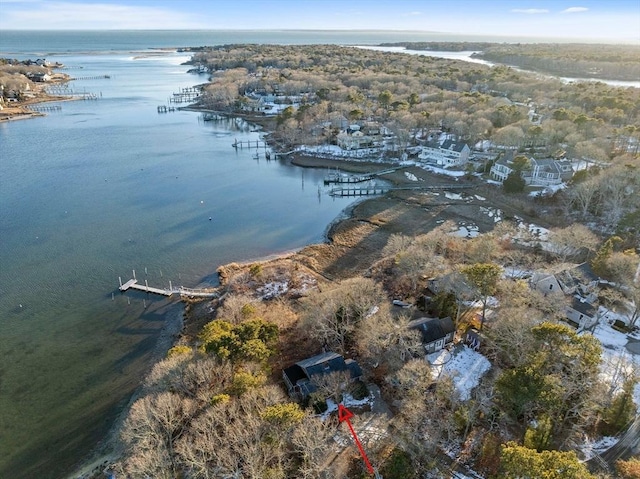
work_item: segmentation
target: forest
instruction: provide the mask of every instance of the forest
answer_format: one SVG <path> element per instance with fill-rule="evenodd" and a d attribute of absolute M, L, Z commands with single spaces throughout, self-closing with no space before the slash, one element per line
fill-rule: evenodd
<path fill-rule="evenodd" d="M 548 73 L 556 75 L 583 78 L 625 80 L 634 81 L 640 78 L 640 48 L 636 45 L 623 45 L 547 43 L 521 43 L 515 44 L 479 42 L 401 42 L 381 44 L 384 46 L 400 46 L 411 50 L 438 51 L 474 51 L 473 57 L 497 63 L 509 65 L 536 72 Z"/>
<path fill-rule="evenodd" d="M 353 424 L 378 475 L 387 479 L 464 477 L 483 478 L 631 479 L 640 477 L 640 459 L 621 455 L 599 464 L 585 455 L 586 440 L 625 434 L 638 417 L 634 402 L 640 371 L 622 352 L 607 353 L 595 332 L 600 325 L 610 328 L 604 313 L 597 313 L 595 325 L 571 324 L 566 315 L 574 294 L 550 293 L 540 278 L 559 277 L 589 298 L 596 310 L 615 314 L 621 334 L 637 335 L 640 316 L 639 241 L 640 173 L 640 89 L 613 87 L 600 82 L 565 83 L 502 66 L 487 66 L 430 57 L 324 45 L 302 46 L 229 45 L 198 50 L 190 62 L 207 68 L 211 79 L 203 85 L 199 109 L 255 119 L 267 127 L 268 140 L 278 152 L 302 146 L 334 145 L 344 125 L 371 122 L 385 129 L 388 146 L 364 157 L 398 165 L 435 133 L 445 133 L 472 146 L 490 143 L 465 179 L 473 186 L 468 202 L 414 191 L 399 192 L 358 204 L 348 218 L 332 226 L 326 244 L 308 246 L 298 253 L 274 260 L 221 266 L 221 297 L 207 302 L 188 301 L 185 330 L 166 358 L 152 369 L 120 430 L 116 459 L 108 468 L 118 476 L 137 478 L 370 478 L 346 428 L 331 411 L 337 403 L 355 404 Z M 495 185 L 484 186 L 489 166 L 509 150 L 536 158 L 563 157 L 583 165 L 566 188 L 544 198 L 531 199 L 526 192 L 510 193 Z M 426 360 L 423 339 L 411 323 L 424 317 L 451 319 L 456 333 L 447 355 L 478 354 L 488 364 L 471 389 L 461 391 L 458 377 L 441 373 L 438 365 Z M 362 375 L 354 380 L 342 371 L 326 372 L 318 377 L 315 390 L 298 402 L 285 387 L 283 370 L 312 356 L 330 351 L 358 362 Z M 454 213 L 475 217 L 495 203 L 511 213 L 471 237 L 458 237 Z M 277 111 L 258 110 L 258 99 L 271 98 Z M 524 226 L 523 217 L 549 226 L 547 232 Z M 616 364 L 615 375 L 603 374 L 604 359 Z M 411 175 L 429 175 L 414 165 Z M 619 64 L 632 58 L 620 52 Z"/>

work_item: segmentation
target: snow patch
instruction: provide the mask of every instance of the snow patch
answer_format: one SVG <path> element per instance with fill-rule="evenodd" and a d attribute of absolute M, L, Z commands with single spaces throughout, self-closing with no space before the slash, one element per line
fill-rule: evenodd
<path fill-rule="evenodd" d="M 466 238 L 474 238 L 479 236 L 479 226 L 472 224 L 460 224 L 458 229 L 453 231 L 452 234 L 455 236 Z"/>
<path fill-rule="evenodd" d="M 437 379 L 443 375 L 451 377 L 458 392 L 462 400 L 468 400 L 471 396 L 471 392 L 479 383 L 483 375 L 490 369 L 491 365 L 488 359 L 484 356 L 465 345 L 454 347 L 452 352 L 444 350 L 428 355 L 426 359 L 432 366 L 432 375 L 433 379 Z"/>

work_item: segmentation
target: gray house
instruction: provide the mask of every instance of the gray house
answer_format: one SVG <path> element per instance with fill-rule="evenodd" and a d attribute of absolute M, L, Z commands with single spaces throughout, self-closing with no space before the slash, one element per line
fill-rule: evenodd
<path fill-rule="evenodd" d="M 409 328 L 418 330 L 422 336 L 423 344 L 427 354 L 439 351 L 452 342 L 455 334 L 455 327 L 453 322 L 450 317 L 442 318 L 430 318 L 426 317 L 411 321 L 408 325 Z"/>
<path fill-rule="evenodd" d="M 289 395 L 296 400 L 303 400 L 318 389 L 317 385 L 313 380 L 334 372 L 348 372 L 352 381 L 358 379 L 362 376 L 362 371 L 359 365 L 352 359 L 345 359 L 337 353 L 333 352 L 325 352 L 301 361 L 283 370 L 283 378 L 288 390 Z"/>

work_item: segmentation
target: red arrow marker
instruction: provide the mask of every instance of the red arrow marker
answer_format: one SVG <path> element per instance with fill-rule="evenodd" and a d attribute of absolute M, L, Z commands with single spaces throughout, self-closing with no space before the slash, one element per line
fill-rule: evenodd
<path fill-rule="evenodd" d="M 350 420 L 354 414 L 341 404 L 339 404 L 338 411 L 338 418 L 340 423 L 346 422 L 348 426 L 363 459 L 365 463 L 367 469 L 370 474 L 374 474 L 374 470 L 370 463 L 353 427 L 350 422 Z"/>

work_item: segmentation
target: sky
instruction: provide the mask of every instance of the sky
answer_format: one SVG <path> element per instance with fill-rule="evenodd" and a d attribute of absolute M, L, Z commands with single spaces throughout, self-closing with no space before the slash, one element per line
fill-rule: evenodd
<path fill-rule="evenodd" d="M 69 0 L 0 0 L 0 36 L 3 29 L 22 30 L 167 29 L 230 30 L 278 30 L 283 29 L 306 30 L 393 30 L 438 32 L 474 35 L 545 37 L 600 40 L 610 42 L 640 43 L 640 0 L 101 0 L 91 1 Z"/>

